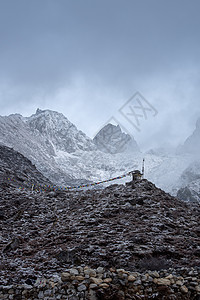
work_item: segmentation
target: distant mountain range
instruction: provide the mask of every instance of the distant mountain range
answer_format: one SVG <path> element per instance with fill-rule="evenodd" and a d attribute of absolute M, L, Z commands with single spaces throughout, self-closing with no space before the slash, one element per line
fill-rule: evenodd
<path fill-rule="evenodd" d="M 36 114 L 26 118 L 18 114 L 14 114 L 6 117 L 0 117 L 0 142 L 8 147 L 12 147 L 31 160 L 41 172 L 53 182 L 57 184 L 73 184 L 77 182 L 98 179 L 102 176 L 110 176 L 115 169 L 110 161 L 111 153 L 120 153 L 127 151 L 134 153 L 139 152 L 139 148 L 136 142 L 128 135 L 122 132 L 119 126 L 109 124 L 105 128 L 103 136 L 101 130 L 93 140 L 88 137 L 73 124 L 62 114 L 54 111 L 37 109 Z M 107 139 L 109 133 L 109 142 Z M 102 148 L 106 145 L 106 148 Z"/>
<path fill-rule="evenodd" d="M 54 111 L 37 109 L 36 113 L 31 116 L 26 118 L 18 114 L 2 117 L 0 115 L 0 144 L 10 147 L 19 152 L 29 159 L 45 177 L 54 183 L 60 185 L 72 185 L 94 181 L 103 180 L 114 177 L 135 169 L 141 169 L 142 160 L 144 156 L 146 161 L 145 170 L 145 177 L 155 183 L 157 186 L 174 195 L 181 189 L 178 194 L 180 198 L 191 199 L 183 193 L 185 187 L 195 194 L 195 199 L 200 199 L 200 192 L 199 165 L 198 152 L 200 144 L 200 118 L 197 122 L 194 132 L 178 150 L 178 153 L 168 153 L 166 149 L 153 149 L 145 154 L 141 152 L 137 143 L 131 136 L 123 132 L 120 127 L 112 124 L 105 125 L 97 134 L 93 140 L 88 137 L 73 124 L 62 114 Z"/>

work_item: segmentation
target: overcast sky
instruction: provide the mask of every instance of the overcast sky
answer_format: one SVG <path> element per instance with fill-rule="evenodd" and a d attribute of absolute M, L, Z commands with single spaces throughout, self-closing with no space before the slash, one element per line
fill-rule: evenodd
<path fill-rule="evenodd" d="M 13 113 L 19 113 L 25 116 L 33 114 L 37 108 L 55 110 L 61 112 L 80 129 L 91 137 L 112 117 L 118 121 L 133 135 L 142 147 L 158 146 L 166 143 L 179 144 L 193 131 L 196 120 L 200 115 L 200 77 L 199 73 L 200 65 L 200 0 L 194 0 L 98 0 L 0 0 L 0 115 L 7 115 Z M 137 130 L 119 110 L 137 90 L 143 95 L 152 111 L 146 111 L 147 115 L 140 118 L 140 131 Z"/>

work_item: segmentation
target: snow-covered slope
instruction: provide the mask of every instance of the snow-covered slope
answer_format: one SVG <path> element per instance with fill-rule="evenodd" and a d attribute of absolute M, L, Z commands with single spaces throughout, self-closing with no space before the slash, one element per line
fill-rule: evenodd
<path fill-rule="evenodd" d="M 25 118 L 18 114 L 11 115 L 6 117 L 0 117 L 0 143 L 13 148 L 18 151 L 31 160 L 42 173 L 54 183 L 64 185 L 78 184 L 81 182 L 105 180 L 128 172 L 137 169 L 141 169 L 143 156 L 145 159 L 145 177 L 154 183 L 159 187 L 172 194 L 175 195 L 179 189 L 185 187 L 192 181 L 190 177 L 187 169 L 194 160 L 194 156 L 189 153 L 185 153 L 173 154 L 173 151 L 168 151 L 160 149 L 150 151 L 144 154 L 140 152 L 136 142 L 129 136 L 124 134 L 118 126 L 110 125 L 105 126 L 96 136 L 94 141 L 88 137 L 82 132 L 75 127 L 63 114 L 48 110 L 43 111 L 38 109 L 36 113 L 30 117 Z M 196 175 L 199 171 L 199 166 L 195 164 L 197 170 L 192 169 Z M 107 149 L 102 149 L 102 145 L 107 142 Z M 127 177 L 120 182 L 127 181 Z M 196 181 L 200 180 L 194 176 Z"/>
<path fill-rule="evenodd" d="M 42 136 L 42 137 L 49 148 L 53 151 L 50 152 L 55 155 L 55 151 L 64 151 L 68 153 L 76 152 L 74 151 L 78 150 L 82 150 L 87 151 L 94 150 L 96 148 L 90 138 L 85 135 L 82 131 L 78 130 L 74 124 L 73 124 L 62 114 L 54 111 L 37 109 L 36 113 L 30 117 L 25 119 L 27 124 L 35 136 Z"/>
<path fill-rule="evenodd" d="M 80 131 L 61 114 L 49 110 L 45 111 L 37 110 L 36 114 L 28 118 L 25 118 L 18 114 L 14 114 L 7 117 L 0 117 L 0 142 L 5 145 L 13 148 L 21 153 L 32 161 L 42 173 L 56 183 L 61 183 L 74 181 L 75 177 L 69 172 L 66 172 L 66 166 L 63 167 L 57 160 L 59 152 L 64 151 L 68 156 L 70 152 L 78 150 L 91 150 L 96 148 L 92 141 L 85 134 Z"/>
<path fill-rule="evenodd" d="M 108 153 L 105 153 L 98 149 L 93 140 L 88 137 L 67 119 L 63 114 L 48 110 L 43 111 L 38 109 L 36 113 L 30 117 L 25 118 L 18 114 L 14 114 L 7 117 L 0 117 L 0 142 L 5 145 L 13 148 L 21 153 L 32 161 L 42 173 L 52 181 L 58 184 L 71 184 L 76 182 L 76 179 L 87 180 L 99 180 L 107 178 L 113 175 L 118 175 L 119 172 L 126 171 L 124 166 L 126 165 L 123 156 L 114 156 Z M 129 171 L 132 167 L 133 161 L 131 158 L 131 164 L 128 163 Z M 135 158 L 135 148 L 131 156 Z"/>

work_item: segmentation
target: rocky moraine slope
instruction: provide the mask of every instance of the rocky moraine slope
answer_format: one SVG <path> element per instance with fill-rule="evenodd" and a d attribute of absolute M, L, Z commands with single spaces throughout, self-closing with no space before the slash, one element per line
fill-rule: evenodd
<path fill-rule="evenodd" d="M 18 190 L 17 183 L 23 184 L 23 176 L 27 178 L 33 176 L 33 180 L 44 181 L 45 179 L 24 157 L 10 149 L 1 147 L 1 161 L 0 168 L 1 176 L 4 180 L 0 182 L 0 230 L 1 234 L 0 243 L 1 258 L 0 265 L 0 295 L 5 299 L 143 299 L 164 299 L 158 293 L 152 296 L 153 290 L 159 285 L 179 291 L 176 299 L 196 299 L 200 290 L 200 205 L 189 205 L 167 194 L 145 179 L 124 185 L 114 184 L 103 189 L 91 190 L 57 191 L 41 192 L 31 191 L 25 183 L 25 190 Z M 35 296 L 26 297 L 44 277 L 46 281 L 39 292 L 34 290 Z M 44 287 L 53 275 L 54 281 L 54 287 L 48 287 L 49 296 L 44 297 Z M 61 284 L 61 296 L 57 298 L 55 286 Z M 15 181 L 5 181 L 5 177 L 9 171 Z M 9 165 L 9 151 L 15 160 Z M 8 294 L 12 295 L 18 293 L 16 298 L 6 298 Z M 151 298 L 141 298 L 146 292 Z M 131 289 L 132 296 L 127 292 L 127 288 Z M 183 298 L 191 294 L 194 298 Z M 173 276 L 163 281 L 163 277 Z M 152 274 L 147 276 L 144 281 L 144 274 Z M 112 293 L 118 289 L 117 295 Z M 177 273 L 177 279 L 172 280 Z M 14 285 L 19 285 L 15 290 Z"/>
<path fill-rule="evenodd" d="M 18 152 L 13 149 L 6 146 L 0 144 L 0 182 L 2 186 L 23 187 L 23 188 L 28 187 L 29 189 L 32 184 L 46 184 L 50 185 L 51 183 L 46 177 L 39 172 L 29 159 L 28 159 Z"/>

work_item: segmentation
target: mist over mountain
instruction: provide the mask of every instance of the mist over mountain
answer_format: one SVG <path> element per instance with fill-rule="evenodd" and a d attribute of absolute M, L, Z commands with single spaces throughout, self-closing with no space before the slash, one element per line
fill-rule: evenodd
<path fill-rule="evenodd" d="M 183 146 L 180 147 L 179 151 L 184 153 L 188 153 L 193 155 L 200 159 L 200 119 L 199 117 L 196 123 L 196 127 L 194 131 L 185 141 L 183 145 Z"/>
<path fill-rule="evenodd" d="M 99 1 L 83 0 L 72 1 L 60 0 L 0 0 L 0 300 L 200 300 L 200 105 L 199 101 L 200 87 L 200 16 L 200 0 L 174 0 L 168 1 L 150 0 L 103 0 Z"/>
<path fill-rule="evenodd" d="M 130 135 L 123 132 L 122 131 L 119 125 L 116 126 L 110 123 L 106 125 L 97 133 L 93 140 L 97 147 L 104 152 L 112 154 L 120 153 L 126 151 L 138 152 L 139 148 L 136 142 L 133 137 L 130 136 Z"/>
<path fill-rule="evenodd" d="M 188 164 L 184 171 L 182 173 L 180 177 L 180 188 L 177 192 L 177 196 L 181 199 L 187 201 L 200 201 L 200 119 L 199 117 L 196 123 L 196 126 L 192 134 L 187 138 L 182 146 L 178 147 L 178 151 L 179 155 L 186 155 L 187 158 L 188 156 Z"/>
<path fill-rule="evenodd" d="M 42 189 L 40 185 L 52 184 L 47 178 L 51 178 L 59 182 L 76 184 L 85 181 L 114 176 L 131 170 L 140 169 L 143 155 L 139 150 L 137 143 L 121 131 L 120 127 L 109 124 L 96 136 L 95 142 L 80 131 L 65 117 L 58 112 L 37 110 L 36 114 L 26 118 L 19 115 L 1 117 L 0 162 L 0 223 L 3 233 L 0 243 L 0 249 L 3 255 L 0 263 L 1 275 L 0 298 L 22 299 L 25 293 L 31 299 L 43 299 L 46 294 L 61 299 L 63 295 L 77 295 L 76 299 L 94 300 L 99 299 L 132 299 L 139 290 L 141 295 L 159 295 L 159 300 L 163 299 L 163 286 L 167 299 L 189 299 L 186 295 L 193 295 L 193 300 L 200 293 L 199 278 L 199 242 L 200 182 L 199 165 L 195 163 L 190 164 L 191 155 L 185 154 L 175 155 L 162 149 L 155 149 L 146 154 L 145 176 L 167 189 L 176 190 L 179 199 L 170 195 L 146 179 L 136 179 L 132 182 L 130 177 L 109 186 L 92 189 L 58 190 L 51 187 Z M 14 149 L 19 148 L 26 156 L 2 144 L 12 144 Z M 34 160 L 43 173 L 40 173 L 33 164 Z M 124 286 L 127 297 L 121 297 Z M 107 146 L 107 151 L 101 148 L 104 142 Z M 38 184 L 39 189 L 33 187 Z"/>
<path fill-rule="evenodd" d="M 91 181 L 99 181 L 111 178 L 128 172 L 137 169 L 141 170 L 142 161 L 145 156 L 145 177 L 153 182 L 159 187 L 175 196 L 180 188 L 186 187 L 190 189 L 188 185 L 195 180 L 195 187 L 200 186 L 199 179 L 199 170 L 196 157 L 198 153 L 199 134 L 200 128 L 198 120 L 194 133 L 187 139 L 179 152 L 175 154 L 172 149 L 164 148 L 151 149 L 145 153 L 141 152 L 134 138 L 122 131 L 119 125 L 107 124 L 99 131 L 93 140 L 88 137 L 66 118 L 63 114 L 49 110 L 42 110 L 38 109 L 35 114 L 26 118 L 18 114 L 14 114 L 6 117 L 0 117 L 0 142 L 4 145 L 12 148 L 21 153 L 33 163 L 42 174 L 55 184 L 64 185 L 77 185 Z M 122 180 L 121 183 L 126 182 Z"/>
<path fill-rule="evenodd" d="M 47 145 L 51 150 L 51 152 L 55 157 L 55 151 L 64 151 L 68 153 L 76 152 L 74 151 L 78 150 L 82 150 L 87 151 L 94 150 L 96 148 L 90 138 L 85 135 L 82 131 L 78 130 L 74 124 L 73 124 L 62 114 L 54 111 L 37 109 L 36 113 L 30 117 L 25 119 L 26 123 L 35 136 L 40 135 Z"/>
<path fill-rule="evenodd" d="M 33 121 L 31 120 L 34 119 L 34 115 L 30 118 L 25 118 L 18 114 L 14 114 L 9 116 L 4 117 L 0 117 L 0 142 L 5 145 L 9 147 L 13 147 L 17 151 L 21 153 L 32 161 L 32 163 L 36 165 L 39 170 L 54 182 L 58 182 L 59 178 L 62 176 L 67 180 L 71 180 L 73 176 L 65 174 L 62 170 L 57 164 L 54 158 L 55 156 L 55 148 L 52 144 L 47 138 L 45 134 L 43 136 L 38 129 L 33 127 L 34 126 L 29 125 L 29 121 Z M 45 121 L 46 117 L 50 119 L 50 114 L 47 113 L 43 120 L 43 126 L 45 127 L 46 122 Z M 41 119 L 37 113 L 40 123 Z"/>
<path fill-rule="evenodd" d="M 102 144 L 106 142 L 101 139 L 102 143 L 96 143 L 88 137 L 73 124 L 62 114 L 54 111 L 38 109 L 35 114 L 29 117 L 25 118 L 18 114 L 14 114 L 6 117 L 0 117 L 0 142 L 8 147 L 12 147 L 31 160 L 43 174 L 49 178 L 53 182 L 57 184 L 66 184 L 70 185 L 80 181 L 84 182 L 88 180 L 96 180 L 109 177 L 116 172 L 128 171 L 121 166 L 123 157 L 119 156 L 128 151 L 134 154 L 140 151 L 136 143 L 131 137 L 121 132 L 120 128 L 113 125 L 108 125 L 117 128 L 117 141 L 116 134 L 113 134 L 113 139 L 110 139 L 110 150 L 116 152 L 120 152 L 116 164 L 116 159 L 109 153 L 102 152 Z M 125 141 L 126 147 L 120 148 Z"/>

